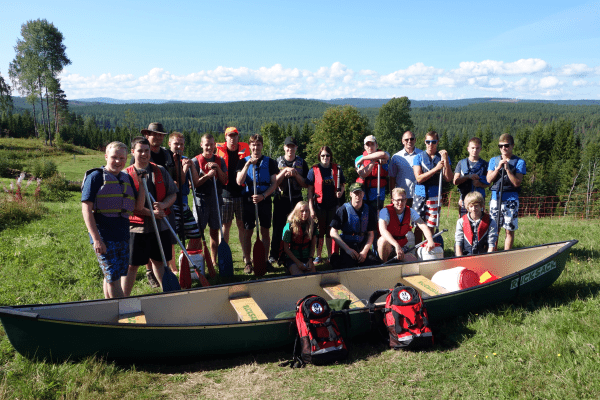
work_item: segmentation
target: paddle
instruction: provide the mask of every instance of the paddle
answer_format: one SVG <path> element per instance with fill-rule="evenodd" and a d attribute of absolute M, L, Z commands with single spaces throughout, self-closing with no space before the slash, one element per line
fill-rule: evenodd
<path fill-rule="evenodd" d="M 197 273 L 199 277 L 200 283 L 204 286 L 209 286 L 209 284 L 205 277 L 202 275 L 200 267 L 196 265 L 190 257 L 184 245 L 179 238 L 177 234 L 173 228 L 166 219 L 165 222 L 174 238 L 175 238 L 178 244 L 181 248 L 189 263 L 193 266 Z M 151 200 L 154 201 L 153 195 L 149 194 Z M 191 288 L 191 276 L 190 278 L 190 286 L 184 288 Z"/>
<path fill-rule="evenodd" d="M 497 247 L 499 239 L 500 233 L 500 224 L 499 226 L 501 211 L 501 207 L 503 191 L 504 178 L 505 174 L 505 169 L 503 168 L 501 169 L 500 186 L 497 201 L 498 213 L 496 217 L 496 223 L 498 235 L 496 242 L 494 246 L 494 251 L 497 251 Z"/>
<path fill-rule="evenodd" d="M 442 168 L 442 169 L 439 176 L 438 193 L 438 213 L 436 221 L 435 233 L 439 233 L 439 225 L 441 217 L 442 201 L 442 181 L 444 172 L 444 168 Z M 436 236 L 440 238 L 434 242 L 441 244 L 442 249 L 444 249 L 444 242 L 442 237 L 440 236 Z"/>
<path fill-rule="evenodd" d="M 178 186 L 177 203 L 177 209 L 178 217 L 180 222 L 177 233 L 180 240 L 185 243 L 185 233 L 183 213 L 184 209 L 183 204 L 183 191 L 185 176 L 184 178 L 181 162 L 181 154 L 178 152 L 173 154 L 175 165 L 177 182 Z M 182 261 L 179 267 L 179 282 L 181 287 L 185 289 L 191 288 L 191 274 L 189 268 L 189 263 Z"/>
<path fill-rule="evenodd" d="M 203 247 L 203 252 L 206 265 L 210 277 L 213 278 L 217 275 L 214 269 L 210 252 L 206 244 L 204 233 L 200 225 L 199 221 L 200 217 L 199 215 L 200 211 L 199 212 L 198 202 L 195 190 L 192 184 L 192 194 L 194 205 L 198 215 L 198 219 L 196 222 L 198 229 L 201 234 L 202 243 Z M 190 182 L 193 182 L 193 178 L 192 175 L 191 170 L 188 170 L 189 178 Z"/>
<path fill-rule="evenodd" d="M 217 209 L 218 207 L 217 213 L 219 220 L 219 225 L 221 236 L 221 240 L 218 246 L 218 254 L 219 274 L 224 277 L 228 277 L 233 276 L 233 263 L 231 250 L 228 244 L 225 240 L 221 220 L 221 215 L 217 191 L 216 178 L 215 176 L 213 179 Z"/>
<path fill-rule="evenodd" d="M 426 242 L 427 242 L 427 239 L 405 250 L 403 248 L 403 252 L 406 254 L 412 251 L 420 246 Z M 434 238 L 438 237 L 449 230 L 445 229 L 444 229 L 439 232 L 433 235 L 432 238 Z M 387 261 L 382 264 L 383 265 L 390 263 L 395 260 L 397 261 L 397 256 L 396 256 L 391 259 Z"/>
<path fill-rule="evenodd" d="M 162 284 L 163 292 L 175 291 L 176 290 L 181 290 L 178 280 L 176 276 L 170 269 L 167 265 L 161 240 L 154 213 L 153 201 L 151 200 L 151 196 L 148 190 L 146 180 L 146 176 L 142 180 L 144 187 L 146 195 L 146 199 L 150 212 L 151 218 L 159 248 L 164 268 L 164 272 L 162 280 Z"/>
<path fill-rule="evenodd" d="M 258 212 L 258 204 L 254 202 L 255 210 L 255 214 L 257 234 L 256 240 L 253 247 L 253 257 L 254 271 L 255 275 L 259 277 L 265 275 L 266 271 L 265 249 L 260 237 L 259 217 Z M 256 169 L 257 171 L 257 165 L 254 165 L 253 170 L 253 175 L 254 195 L 257 196 L 257 186 L 256 182 L 257 176 Z"/>
<path fill-rule="evenodd" d="M 341 179 L 340 177 L 341 173 L 341 169 L 339 165 L 337 165 L 337 177 L 336 190 L 337 192 L 341 192 L 342 188 L 341 187 Z M 328 239 L 331 240 L 331 253 L 333 254 L 337 254 L 338 252 L 338 246 L 337 244 L 334 240 Z M 337 201 L 338 207 L 343 205 L 345 199 L 342 196 L 341 198 L 337 198 Z M 333 165 L 331 165 L 332 171 L 332 177 L 333 175 Z M 323 240 L 328 240 L 326 235 Z"/>

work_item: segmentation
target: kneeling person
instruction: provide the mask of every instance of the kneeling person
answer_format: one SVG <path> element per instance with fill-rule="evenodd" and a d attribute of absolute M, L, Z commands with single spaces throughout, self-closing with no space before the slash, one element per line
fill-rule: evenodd
<path fill-rule="evenodd" d="M 423 220 L 418 213 L 407 206 L 407 198 L 406 191 L 402 188 L 395 188 L 392 192 L 392 204 L 386 206 L 380 211 L 378 224 L 381 235 L 377 242 L 379 255 L 384 262 L 391 258 L 395 257 L 400 261 L 416 261 L 417 259 L 413 254 L 405 254 L 403 248 L 408 242 L 407 236 L 412 235 L 411 224 L 416 224 L 424 234 L 427 240 L 426 250 L 430 252 L 435 246 L 431 232 Z"/>
<path fill-rule="evenodd" d="M 376 209 L 363 202 L 364 194 L 361 183 L 353 183 L 350 187 L 350 202 L 346 203 L 337 210 L 330 225 L 330 234 L 332 238 L 341 248 L 339 255 L 333 254 L 331 258 L 332 267 L 337 268 L 350 268 L 358 266 L 364 266 L 380 264 L 381 260 L 370 250 L 374 239 L 374 232 L 377 227 Z M 342 233 L 338 234 L 339 229 Z"/>
<path fill-rule="evenodd" d="M 493 252 L 498 236 L 498 230 L 495 220 L 491 219 L 489 214 L 483 213 L 484 199 L 480 192 L 471 192 L 465 196 L 464 203 L 468 213 L 458 219 L 455 234 L 455 250 L 456 256 L 479 254 L 487 252 Z"/>
<path fill-rule="evenodd" d="M 318 233 L 316 223 L 310 215 L 309 204 L 305 201 L 301 201 L 296 204 L 293 210 L 289 215 L 283 231 L 283 249 L 286 256 L 284 264 L 288 272 L 292 275 L 298 275 L 312 272 L 316 272 L 314 261 L 314 252 L 316 245 Z"/>

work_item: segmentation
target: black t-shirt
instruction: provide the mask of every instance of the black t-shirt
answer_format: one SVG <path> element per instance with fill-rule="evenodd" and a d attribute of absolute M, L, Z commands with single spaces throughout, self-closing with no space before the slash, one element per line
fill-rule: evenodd
<path fill-rule="evenodd" d="M 244 191 L 244 187 L 237 184 L 236 180 L 237 174 L 238 150 L 232 151 L 227 149 L 228 156 L 228 160 L 230 160 L 228 167 L 228 183 L 223 189 L 223 197 L 231 198 L 232 197 L 241 197 Z"/>

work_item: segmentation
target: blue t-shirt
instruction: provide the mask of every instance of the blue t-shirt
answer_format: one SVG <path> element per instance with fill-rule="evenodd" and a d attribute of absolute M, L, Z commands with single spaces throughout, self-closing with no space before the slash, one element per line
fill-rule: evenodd
<path fill-rule="evenodd" d="M 502 196 L 502 202 L 505 202 L 509 200 L 518 200 L 519 196 L 519 192 L 511 192 L 503 191 Z M 523 159 L 519 158 L 517 161 L 515 172 L 524 175 L 526 174 L 526 164 Z M 489 162 L 488 171 L 492 171 L 496 168 L 497 164 L 501 157 L 493 157 Z M 496 191 L 492 191 L 491 200 L 497 200 L 497 195 Z"/>
<path fill-rule="evenodd" d="M 108 217 L 104 215 L 94 213 L 95 220 L 101 237 L 103 241 L 129 241 L 130 236 L 129 223 L 129 219 L 121 217 Z M 104 183 L 103 172 L 97 169 L 87 176 L 84 182 L 82 189 L 81 202 L 88 201 L 94 203 L 98 192 Z M 138 194 L 132 179 L 127 173 L 124 173 L 125 179 L 129 180 L 136 198 Z M 93 242 L 90 235 L 90 242 Z"/>
<path fill-rule="evenodd" d="M 437 152 L 432 160 L 427 153 L 428 152 L 423 151 L 415 156 L 413 162 L 413 166 L 421 166 L 422 173 L 428 172 L 430 170 L 436 167 L 441 160 L 441 156 Z M 417 196 L 430 198 L 433 197 L 437 197 L 439 188 L 438 182 L 436 180 L 435 185 L 428 186 L 427 192 L 424 184 L 416 184 L 415 189 L 415 195 Z M 451 169 L 451 161 L 448 156 L 448 160 L 450 164 L 446 167 Z"/>

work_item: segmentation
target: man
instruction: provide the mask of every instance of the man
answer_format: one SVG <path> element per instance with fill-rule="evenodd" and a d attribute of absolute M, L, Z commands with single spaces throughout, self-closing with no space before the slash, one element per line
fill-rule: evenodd
<path fill-rule="evenodd" d="M 492 185 L 491 189 L 492 193 L 490 204 L 490 213 L 495 221 L 498 215 L 498 193 L 500 189 L 502 170 L 504 170 L 504 174 L 500 212 L 500 217 L 498 227 L 498 233 L 502 226 L 506 232 L 504 248 L 506 250 L 511 249 L 514 241 L 514 234 L 518 227 L 519 194 L 523 178 L 526 173 L 526 164 L 524 160 L 513 154 L 514 144 L 514 138 L 509 134 L 505 133 L 500 136 L 499 141 L 499 147 L 501 155 L 491 159 L 488 166 L 487 179 Z"/>
<path fill-rule="evenodd" d="M 331 222 L 330 227 L 330 234 L 332 238 L 340 247 L 340 254 L 332 254 L 331 259 L 331 264 L 333 268 L 350 268 L 360 266 L 376 265 L 382 262 L 371 250 L 374 238 L 374 232 L 377 227 L 376 209 L 370 206 L 363 200 L 364 196 L 364 192 L 361 184 L 356 182 L 349 186 L 350 196 L 350 202 L 346 203 L 338 209 Z M 342 230 L 341 235 L 337 231 Z"/>
<path fill-rule="evenodd" d="M 228 179 L 222 193 L 223 200 L 222 217 L 223 230 L 225 241 L 229 243 L 229 238 L 230 230 L 234 216 L 235 217 L 238 230 L 239 242 L 243 243 L 244 228 L 242 215 L 243 205 L 243 194 L 245 190 L 243 185 L 238 185 L 236 180 L 237 174 L 237 167 L 239 160 L 250 155 L 250 150 L 247 143 L 239 142 L 239 131 L 234 127 L 228 127 L 225 131 L 226 143 L 216 143 L 217 150 L 216 154 L 224 160 L 228 173 Z"/>
<path fill-rule="evenodd" d="M 375 136 L 369 135 L 364 140 L 364 150 L 363 154 L 355 159 L 355 164 L 359 177 L 356 181 L 361 184 L 365 183 L 365 202 L 378 211 L 384 205 L 387 182 L 389 153 L 378 149 Z M 377 193 L 378 180 L 380 189 Z M 378 169 L 381 170 L 378 177 Z"/>
<path fill-rule="evenodd" d="M 155 164 L 150 162 L 150 144 L 148 140 L 142 137 L 135 137 L 132 142 L 132 154 L 135 160 L 134 165 L 127 168 L 127 172 L 133 177 L 140 171 L 145 171 L 148 176 L 147 180 L 148 190 L 155 200 L 152 210 L 147 208 L 147 204 L 139 211 L 134 211 L 134 215 L 130 217 L 130 255 L 129 266 L 124 289 L 125 296 L 129 296 L 133 287 L 139 266 L 151 263 L 152 270 L 161 287 L 165 267 L 163 263 L 150 213 L 154 213 L 165 258 L 167 262 L 171 259 L 171 234 L 165 220 L 170 212 L 170 208 L 177 196 L 177 188 L 173 180 L 164 167 Z M 135 185 L 138 190 L 138 182 L 134 179 Z"/>
<path fill-rule="evenodd" d="M 249 143 L 251 154 L 238 162 L 236 179 L 239 186 L 246 184 L 243 205 L 243 219 L 245 232 L 242 244 L 242 248 L 245 265 L 244 272 L 250 275 L 253 271 L 250 254 L 250 245 L 252 232 L 257 223 L 260 223 L 261 240 L 265 248 L 265 259 L 268 254 L 270 246 L 269 230 L 271 226 L 272 218 L 271 195 L 277 187 L 277 175 L 279 171 L 276 161 L 262 154 L 263 144 L 263 137 L 259 134 L 250 136 Z M 258 215 L 260 222 L 255 219 L 255 204 L 258 204 Z M 254 194 L 254 170 L 257 174 L 256 183 L 256 194 Z M 264 260 L 268 265 L 268 259 Z"/>
<path fill-rule="evenodd" d="M 188 202 L 188 196 L 190 192 L 190 183 L 188 177 L 188 171 L 190 171 L 195 182 L 198 178 L 198 173 L 191 160 L 183 155 L 185 144 L 185 139 L 183 134 L 179 132 L 174 132 L 169 135 L 169 147 L 171 152 L 175 158 L 180 158 L 181 162 L 181 166 L 180 170 L 181 178 L 176 180 L 176 185 L 180 179 L 182 184 L 178 186 L 177 198 L 171 209 L 175 217 L 175 230 L 178 234 L 183 233 L 181 239 L 184 244 L 186 238 L 191 239 L 188 249 L 194 249 L 198 248 L 201 235 L 192 212 L 189 207 Z M 172 258 L 169 265 L 173 272 L 177 274 L 177 269 L 175 261 L 175 254 L 174 252 L 175 246 L 173 243 L 172 248 Z"/>
<path fill-rule="evenodd" d="M 439 139 L 438 134 L 434 131 L 429 131 L 425 137 L 426 151 L 419 154 L 413 159 L 413 169 L 416 181 L 414 202 L 413 207 L 419 214 L 429 227 L 435 227 L 440 214 L 441 200 L 439 197 L 439 178 L 441 173 L 446 182 L 451 182 L 452 178 L 451 163 L 447 151 L 443 150 L 438 151 L 438 145 Z M 422 232 L 419 231 L 415 233 L 415 241 L 419 243 L 422 239 Z"/>
<path fill-rule="evenodd" d="M 276 177 L 278 186 L 273 201 L 273 238 L 271 246 L 268 269 L 272 268 L 272 264 L 278 261 L 283 251 L 282 237 L 284 228 L 287 222 L 287 218 L 298 202 L 302 200 L 302 188 L 307 188 L 306 179 L 308 172 L 308 167 L 305 161 L 300 157 L 296 155 L 297 145 L 297 141 L 292 137 L 287 137 L 284 142 L 284 155 L 279 157 L 277 161 L 279 172 Z"/>
<path fill-rule="evenodd" d="M 124 288 L 129 262 L 129 216 L 133 213 L 134 209 L 139 211 L 143 208 L 145 193 L 142 187 L 139 194 L 134 187 L 139 186 L 139 178 L 136 173 L 133 178 L 121 170 L 126 166 L 127 150 L 126 145 L 120 142 L 112 142 L 106 148 L 105 156 L 106 167 L 87 170 L 82 187 L 82 214 L 101 269 L 104 275 L 103 284 L 103 290 L 105 298 L 111 298 L 124 297 Z M 137 185 L 132 180 L 136 179 Z"/>
<path fill-rule="evenodd" d="M 392 156 L 389 169 L 389 176 L 396 179 L 390 179 L 390 191 L 396 187 L 402 188 L 405 190 L 407 198 L 407 206 L 412 208 L 416 181 L 413 169 L 413 164 L 415 156 L 423 152 L 423 151 L 415 147 L 415 135 L 410 131 L 406 131 L 403 136 L 402 140 L 404 148 Z"/>
<path fill-rule="evenodd" d="M 210 243 L 213 265 L 217 265 L 217 252 L 219 241 L 219 214 L 222 204 L 222 193 L 223 187 L 227 182 L 227 167 L 224 160 L 220 157 L 214 154 L 216 149 L 215 140 L 212 134 L 208 133 L 202 136 L 201 141 L 202 153 L 193 159 L 193 166 L 200 172 L 194 182 L 194 186 L 199 202 L 199 206 L 195 211 L 202 230 L 204 230 L 208 223 L 210 235 Z M 214 179 L 216 179 L 217 187 L 217 191 L 215 194 L 215 188 Z"/>
<path fill-rule="evenodd" d="M 455 170 L 453 183 L 458 187 L 460 193 L 459 206 L 459 213 L 461 217 L 467 213 L 466 206 L 464 202 L 465 196 L 469 193 L 475 191 L 479 192 L 485 200 L 485 190 L 489 185 L 486 178 L 488 162 L 479 156 L 482 148 L 482 142 L 478 137 L 474 137 L 469 140 L 467 149 L 469 154 L 468 158 L 463 159 L 458 162 Z"/>
<path fill-rule="evenodd" d="M 414 236 L 411 230 L 411 224 L 417 225 L 425 235 L 427 239 L 426 251 L 431 252 L 435 246 L 431 231 L 417 212 L 407 206 L 407 198 L 406 191 L 402 188 L 394 188 L 392 191 L 392 204 L 385 207 L 380 211 L 378 224 L 381 235 L 377 242 L 378 253 L 384 262 L 395 257 L 400 261 L 415 261 L 418 259 L 413 255 L 404 253 L 404 246 L 407 245 L 409 236 Z"/>

